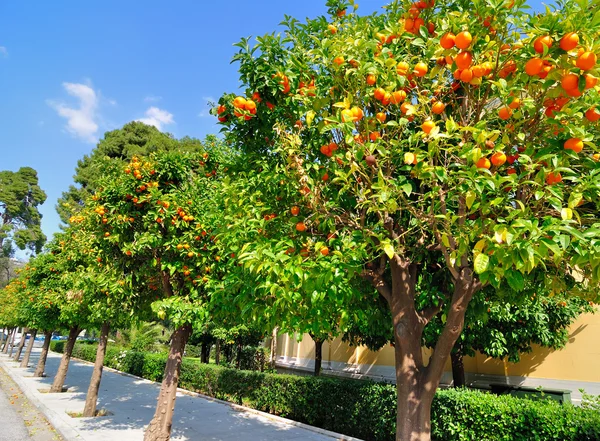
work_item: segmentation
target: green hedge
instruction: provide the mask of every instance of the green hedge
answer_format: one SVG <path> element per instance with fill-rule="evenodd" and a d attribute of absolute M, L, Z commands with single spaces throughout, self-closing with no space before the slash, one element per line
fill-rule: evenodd
<path fill-rule="evenodd" d="M 334 378 L 319 378 L 236 370 L 214 365 L 202 364 L 194 360 L 184 359 L 181 371 L 180 387 L 214 397 L 227 400 L 319 427 L 357 437 L 369 441 L 394 441 L 396 398 L 395 388 L 389 384 Z M 548 400 L 536 401 L 465 390 L 444 390 L 437 393 L 432 408 L 432 437 L 434 441 L 455 441 L 470 440 L 493 441 L 600 441 L 600 413 Z M 105 365 L 156 381 L 161 380 L 168 355 L 129 351 L 109 345 Z M 76 344 L 73 357 L 94 361 L 96 346 Z M 64 342 L 53 342 L 52 349 L 58 352 Z"/>

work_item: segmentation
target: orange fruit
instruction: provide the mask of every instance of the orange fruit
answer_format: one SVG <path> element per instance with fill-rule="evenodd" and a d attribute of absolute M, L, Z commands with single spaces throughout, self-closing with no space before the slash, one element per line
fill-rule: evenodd
<path fill-rule="evenodd" d="M 518 98 L 514 98 L 512 102 L 509 105 L 510 108 L 513 109 L 517 109 L 519 108 L 521 104 L 521 100 Z"/>
<path fill-rule="evenodd" d="M 471 69 L 469 68 L 462 70 L 460 76 L 460 80 L 464 82 L 470 82 L 473 78 L 473 73 Z"/>
<path fill-rule="evenodd" d="M 497 152 L 493 154 L 491 158 L 491 162 L 493 165 L 498 167 L 502 165 L 506 162 L 507 158 L 507 156 L 502 152 Z"/>
<path fill-rule="evenodd" d="M 576 153 L 578 153 L 582 151 L 584 145 L 582 140 L 578 138 L 569 138 L 564 144 L 564 149 L 573 151 Z"/>
<path fill-rule="evenodd" d="M 455 46 L 455 40 L 456 36 L 451 32 L 449 32 L 445 34 L 440 38 L 440 45 L 445 49 L 450 49 Z"/>
<path fill-rule="evenodd" d="M 599 120 L 600 120 L 600 113 L 593 107 L 592 107 L 585 112 L 585 117 L 591 122 L 595 122 Z"/>
<path fill-rule="evenodd" d="M 404 155 L 404 163 L 408 165 L 416 165 L 417 163 L 417 157 L 414 153 L 410 152 L 406 152 Z"/>
<path fill-rule="evenodd" d="M 462 69 L 456 69 L 453 73 L 453 78 L 456 80 L 460 80 L 461 72 L 462 74 Z"/>
<path fill-rule="evenodd" d="M 397 64 L 396 68 L 397 74 L 400 75 L 404 76 L 407 75 L 409 68 L 409 66 L 407 62 L 401 61 Z"/>
<path fill-rule="evenodd" d="M 545 46 L 549 50 L 552 46 L 553 41 L 551 37 L 549 36 L 540 36 L 534 40 L 534 50 L 538 53 L 543 54 Z"/>
<path fill-rule="evenodd" d="M 459 69 L 465 69 L 470 67 L 472 63 L 473 59 L 472 55 L 469 51 L 465 51 L 458 54 L 457 54 L 454 60 L 456 64 Z"/>
<path fill-rule="evenodd" d="M 478 168 L 489 169 L 490 169 L 491 165 L 491 164 L 490 160 L 485 157 L 481 157 L 477 162 L 476 165 Z"/>
<path fill-rule="evenodd" d="M 296 225 L 296 230 L 300 232 L 302 232 L 306 230 L 306 225 L 302 222 L 298 222 Z"/>
<path fill-rule="evenodd" d="M 445 104 L 439 101 L 436 101 L 432 106 L 432 112 L 435 114 L 440 114 L 444 112 L 445 108 Z"/>
<path fill-rule="evenodd" d="M 364 115 L 363 110 L 357 107 L 353 107 L 351 110 L 352 114 L 352 119 L 355 123 L 356 122 L 362 119 Z"/>
<path fill-rule="evenodd" d="M 598 78 L 590 74 L 586 74 L 585 77 L 585 89 L 589 89 L 595 87 L 598 82 Z"/>
<path fill-rule="evenodd" d="M 582 92 L 577 88 L 573 88 L 575 89 L 570 89 L 565 91 L 568 96 L 573 97 L 578 97 L 582 96 Z"/>
<path fill-rule="evenodd" d="M 415 65 L 413 72 L 417 77 L 424 77 L 428 70 L 427 64 L 423 63 L 424 62 L 420 62 Z"/>
<path fill-rule="evenodd" d="M 407 93 L 403 90 L 398 90 L 400 91 L 395 91 L 391 93 L 390 103 L 394 104 L 398 104 L 406 99 Z"/>
<path fill-rule="evenodd" d="M 376 131 L 375 132 L 371 132 L 369 135 L 369 139 L 373 142 L 377 141 L 380 137 L 381 137 L 380 132 Z"/>
<path fill-rule="evenodd" d="M 383 88 L 379 87 L 374 90 L 374 98 L 381 101 L 384 97 L 386 92 Z"/>
<path fill-rule="evenodd" d="M 320 249 L 320 253 L 324 256 L 327 256 L 329 254 L 329 250 L 328 247 L 323 247 Z"/>
<path fill-rule="evenodd" d="M 328 30 L 329 30 L 331 34 L 333 34 L 337 33 L 337 27 L 331 24 L 328 25 Z"/>
<path fill-rule="evenodd" d="M 599 162 L 600 162 L 600 153 L 596 153 L 595 155 L 594 153 L 592 157 L 594 161 Z"/>
<path fill-rule="evenodd" d="M 561 80 L 561 85 L 564 90 L 567 91 L 578 88 L 579 80 L 579 76 L 573 73 L 569 73 L 565 75 L 564 75 Z"/>
<path fill-rule="evenodd" d="M 579 37 L 576 33 L 572 32 L 569 32 L 562 37 L 559 44 L 560 48 L 564 50 L 565 51 L 569 51 L 575 48 L 579 43 Z"/>
<path fill-rule="evenodd" d="M 424 133 L 429 134 L 436 126 L 434 122 L 429 120 L 423 123 L 421 127 Z"/>
<path fill-rule="evenodd" d="M 244 108 L 246 103 L 246 99 L 244 97 L 238 96 L 234 99 L 233 103 L 234 107 L 242 109 Z"/>
<path fill-rule="evenodd" d="M 546 179 L 546 183 L 549 185 L 552 185 L 558 183 L 560 183 L 562 181 L 562 177 L 560 173 L 561 172 L 553 173 L 555 172 L 551 172 L 547 175 Z"/>
<path fill-rule="evenodd" d="M 498 114 L 500 118 L 500 119 L 505 120 L 509 119 L 512 115 L 513 112 L 511 108 L 506 106 L 501 108 L 500 107 Z"/>
<path fill-rule="evenodd" d="M 353 115 L 351 110 L 349 109 L 344 109 L 343 111 L 342 109 L 341 116 L 342 122 L 348 122 L 353 121 Z"/>
<path fill-rule="evenodd" d="M 480 78 L 486 75 L 486 71 L 487 71 L 486 67 L 483 65 L 476 65 L 471 69 L 473 73 L 473 76 L 477 78 Z"/>
<path fill-rule="evenodd" d="M 290 211 L 293 216 L 297 216 L 299 214 L 300 210 L 298 206 L 295 206 L 291 207 Z"/>
<path fill-rule="evenodd" d="M 339 66 L 343 64 L 344 62 L 344 58 L 342 56 L 338 56 L 334 58 L 333 62 Z"/>
<path fill-rule="evenodd" d="M 413 109 L 413 106 L 409 103 L 405 101 L 401 106 L 400 109 L 403 114 L 407 114 L 409 110 Z"/>
<path fill-rule="evenodd" d="M 368 74 L 366 79 L 366 83 L 371 86 L 375 84 L 376 82 L 376 76 L 372 74 Z"/>
<path fill-rule="evenodd" d="M 588 51 L 580 54 L 576 61 L 576 66 L 583 70 L 588 70 L 593 69 L 597 61 L 597 57 L 595 53 Z"/>
<path fill-rule="evenodd" d="M 544 64 L 542 59 L 535 57 L 537 58 L 531 58 L 525 65 L 525 71 L 529 76 L 533 76 L 539 74 L 543 68 Z"/>
<path fill-rule="evenodd" d="M 454 41 L 455 45 L 460 49 L 466 49 L 470 46 L 472 41 L 472 37 L 470 33 L 468 31 L 464 31 L 457 34 Z"/>
<path fill-rule="evenodd" d="M 376 115 L 376 119 L 380 122 L 382 123 L 386 121 L 386 114 L 383 112 L 378 112 Z"/>

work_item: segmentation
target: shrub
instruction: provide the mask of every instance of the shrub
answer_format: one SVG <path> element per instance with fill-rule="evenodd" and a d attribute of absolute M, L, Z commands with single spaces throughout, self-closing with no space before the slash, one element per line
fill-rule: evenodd
<path fill-rule="evenodd" d="M 260 346 L 247 346 L 242 349 L 240 367 L 242 370 L 265 371 L 270 369 L 269 363 L 270 349 Z"/>
<path fill-rule="evenodd" d="M 274 374 L 254 371 L 246 371 L 200 363 L 196 360 L 183 359 L 179 387 L 214 397 L 234 402 L 315 426 L 371 441 L 393 441 L 395 433 L 396 390 L 393 385 L 369 381 Z M 432 440 L 437 441 L 462 441 L 478 439 L 485 441 L 600 441 L 600 415 L 597 411 L 560 404 L 551 400 L 531 400 L 462 389 L 438 390 L 432 406 Z M 107 350 L 106 365 L 155 381 L 161 381 L 168 354 L 129 351 L 110 345 Z M 76 344 L 73 356 L 91 361 L 95 359 L 95 346 Z M 52 349 L 58 352 L 65 346 L 53 341 Z"/>

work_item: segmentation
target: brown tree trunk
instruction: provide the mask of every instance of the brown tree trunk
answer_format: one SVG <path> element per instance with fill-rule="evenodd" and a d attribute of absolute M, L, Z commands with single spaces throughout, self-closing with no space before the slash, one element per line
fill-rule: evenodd
<path fill-rule="evenodd" d="M 388 286 L 383 279 L 372 278 L 375 287 L 388 302 L 392 315 L 394 329 L 396 382 L 397 392 L 397 418 L 396 441 L 431 441 L 431 406 L 433 399 L 452 349 L 462 330 L 466 308 L 474 292 L 480 285 L 475 281 L 469 268 L 464 266 L 454 272 L 454 292 L 450 301 L 450 309 L 448 313 L 445 326 L 437 342 L 427 365 L 424 362 L 421 346 L 422 333 L 429 320 L 439 312 L 439 307 L 434 307 L 418 312 L 415 307 L 415 287 L 418 276 L 418 266 L 396 255 L 390 262 L 392 285 Z"/>
<path fill-rule="evenodd" d="M 317 338 L 311 334 L 309 334 L 313 340 L 315 344 L 315 350 L 314 367 L 313 376 L 319 376 L 321 371 L 322 363 L 322 348 L 324 341 L 323 339 Z"/>
<path fill-rule="evenodd" d="M 463 356 L 459 351 L 451 353 L 451 358 L 453 381 L 453 386 L 456 388 L 463 387 L 466 385 L 465 376 L 465 372 L 463 358 Z"/>
<path fill-rule="evenodd" d="M 220 363 L 220 357 L 221 351 L 220 344 L 220 340 L 217 339 L 216 343 L 215 356 L 215 361 L 216 365 L 219 365 Z"/>
<path fill-rule="evenodd" d="M 33 375 L 35 377 L 43 377 L 45 369 L 46 361 L 49 348 L 51 341 L 52 331 L 44 331 L 44 343 L 40 355 L 36 369 Z"/>
<path fill-rule="evenodd" d="M 31 353 L 34 343 L 35 338 L 37 334 L 37 330 L 33 329 L 31 332 L 30 340 L 28 344 L 22 361 L 20 367 L 23 368 L 27 368 L 28 366 Z"/>
<path fill-rule="evenodd" d="M 108 336 L 110 326 L 108 322 L 104 322 L 102 326 L 98 345 L 96 358 L 92 375 L 87 394 L 86 401 L 83 413 L 83 417 L 92 417 L 96 416 L 96 411 L 99 389 L 101 381 L 105 356 L 106 352 Z"/>
<path fill-rule="evenodd" d="M 201 345 L 200 355 L 201 361 L 200 359 L 201 363 L 209 363 L 210 346 L 207 342 L 203 342 Z"/>
<path fill-rule="evenodd" d="M 144 441 L 170 441 L 170 436 L 178 383 L 183 354 L 187 340 L 191 334 L 192 330 L 192 325 L 185 325 L 176 329 L 172 336 L 170 350 L 168 360 L 165 369 L 164 377 L 159 394 L 157 407 L 155 414 L 144 435 Z"/>
<path fill-rule="evenodd" d="M 238 343 L 237 345 L 236 364 L 236 368 L 239 369 L 241 368 L 241 363 L 242 353 L 243 347 L 241 343 Z"/>
<path fill-rule="evenodd" d="M 68 339 L 66 343 L 59 367 L 53 383 L 50 390 L 51 393 L 58 393 L 62 391 L 68 370 L 70 360 L 74 345 L 77 337 L 81 329 L 77 326 L 73 326 L 70 330 Z"/>
<path fill-rule="evenodd" d="M 3 349 L 2 350 L 3 353 L 7 354 L 14 330 L 14 327 L 13 329 L 9 329 L 6 340 L 5 340 Z"/>
<path fill-rule="evenodd" d="M 21 339 L 17 348 L 17 351 L 14 357 L 14 361 L 19 361 L 22 351 L 25 345 L 27 333 L 27 331 L 24 327 L 22 332 Z"/>

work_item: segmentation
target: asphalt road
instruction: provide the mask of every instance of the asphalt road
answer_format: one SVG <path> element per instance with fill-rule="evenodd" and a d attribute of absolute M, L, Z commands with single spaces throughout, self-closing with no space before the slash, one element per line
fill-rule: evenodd
<path fill-rule="evenodd" d="M 30 436 L 23 419 L 17 411 L 17 403 L 14 398 L 6 394 L 11 392 L 11 391 L 0 390 L 0 391 L 0 441 L 29 441 L 32 439 Z"/>

